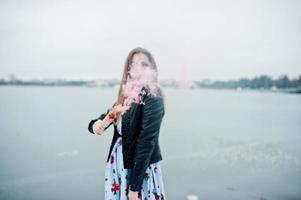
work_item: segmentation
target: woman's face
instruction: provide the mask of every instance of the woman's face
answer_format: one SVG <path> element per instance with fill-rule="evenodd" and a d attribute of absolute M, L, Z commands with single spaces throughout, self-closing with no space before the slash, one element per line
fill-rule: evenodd
<path fill-rule="evenodd" d="M 136 78 L 134 77 L 140 74 L 138 73 L 142 71 L 142 70 L 148 68 L 146 67 L 151 67 L 152 65 L 149 61 L 148 57 L 145 54 L 141 53 L 137 53 L 133 55 L 132 61 L 130 65 L 130 69 L 132 78 Z"/>

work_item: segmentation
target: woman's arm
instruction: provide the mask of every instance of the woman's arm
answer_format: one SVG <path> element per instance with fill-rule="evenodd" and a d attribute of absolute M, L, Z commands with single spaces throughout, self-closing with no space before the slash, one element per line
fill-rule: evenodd
<path fill-rule="evenodd" d="M 136 142 L 136 146 L 133 163 L 134 163 L 129 183 L 131 191 L 139 191 L 142 184 L 143 183 L 144 173 L 149 165 L 151 156 L 155 146 L 158 139 L 161 123 L 164 113 L 163 101 L 162 97 L 146 96 L 144 100 L 145 104 L 142 106 L 141 123 L 141 129 Z"/>
<path fill-rule="evenodd" d="M 93 124 L 98 120 L 103 120 L 106 116 L 116 104 L 116 101 L 110 109 L 107 109 L 106 113 L 102 113 L 98 118 L 94 119 L 91 120 L 88 125 L 88 129 L 90 133 L 95 134 L 93 131 Z M 112 122 L 103 130 L 105 130 L 111 126 L 112 123 L 113 125 L 113 122 Z"/>

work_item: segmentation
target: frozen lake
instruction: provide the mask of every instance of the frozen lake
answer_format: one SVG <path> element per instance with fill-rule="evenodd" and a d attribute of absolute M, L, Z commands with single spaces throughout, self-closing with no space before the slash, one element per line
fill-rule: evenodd
<path fill-rule="evenodd" d="M 173 89 L 165 87 L 166 103 L 166 117 L 160 133 L 160 145 L 163 159 L 161 163 L 167 200 L 184 200 L 189 195 L 196 195 L 202 200 L 292 200 L 301 199 L 301 95 L 250 91 Z M 97 117 L 114 103 L 117 93 L 117 88 L 56 87 L 34 87 L 6 86 L 0 87 L 1 111 L 0 122 L 0 160 L 0 199 L 44 200 L 51 199 L 77 199 L 102 200 L 104 196 L 104 170 L 109 147 L 113 134 L 113 126 L 103 136 L 96 136 L 89 133 L 87 127 L 90 120 Z"/>

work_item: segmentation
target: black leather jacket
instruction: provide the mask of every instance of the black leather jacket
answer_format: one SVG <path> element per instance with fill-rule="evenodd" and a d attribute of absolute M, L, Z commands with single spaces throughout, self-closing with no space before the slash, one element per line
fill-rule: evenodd
<path fill-rule="evenodd" d="M 114 127 L 114 133 L 107 160 L 108 163 L 112 149 L 118 137 L 123 137 L 123 154 L 124 168 L 132 169 L 129 181 L 129 189 L 132 191 L 139 191 L 143 182 L 144 173 L 149 165 L 162 160 L 159 143 L 159 133 L 162 119 L 165 113 L 163 104 L 163 100 L 161 96 L 150 96 L 145 95 L 144 100 L 145 104 L 133 103 L 128 111 L 122 115 L 122 136 L 118 133 L 116 124 Z M 106 115 L 116 103 L 105 113 L 102 114 L 96 119 L 91 120 L 88 126 L 89 132 L 93 133 L 93 129 L 92 127 L 93 123 L 99 119 L 103 119 Z M 112 122 L 105 130 L 113 124 Z"/>

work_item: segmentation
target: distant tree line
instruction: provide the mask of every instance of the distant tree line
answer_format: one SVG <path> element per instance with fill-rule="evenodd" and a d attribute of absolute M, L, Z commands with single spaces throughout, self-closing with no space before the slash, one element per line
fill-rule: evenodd
<path fill-rule="evenodd" d="M 290 80 L 288 76 L 286 75 L 282 75 L 275 79 L 268 75 L 261 75 L 255 77 L 251 79 L 245 78 L 241 78 L 238 80 L 218 81 L 201 81 L 198 85 L 202 87 L 215 88 L 236 88 L 240 87 L 240 88 L 261 89 L 259 88 L 268 89 L 275 87 L 280 89 L 295 88 L 301 88 L 301 74 L 298 78 L 292 79 Z"/>
<path fill-rule="evenodd" d="M 282 75 L 275 79 L 268 75 L 262 75 L 256 76 L 253 78 L 241 78 L 237 80 L 218 81 L 208 80 L 200 80 L 190 81 L 191 87 L 206 88 L 214 88 L 218 89 L 220 88 L 235 89 L 239 88 L 244 89 L 272 89 L 297 93 L 301 93 L 301 75 L 297 78 L 289 79 L 288 75 Z M 118 79 L 100 80 L 66 80 L 62 79 L 44 80 L 22 80 L 18 78 L 13 74 L 11 74 L 8 80 L 0 77 L 0 85 L 25 85 L 54 86 L 91 86 L 112 87 L 119 86 L 120 82 Z M 174 80 L 170 81 L 161 81 L 163 87 L 178 87 L 184 84 L 180 81 Z"/>

